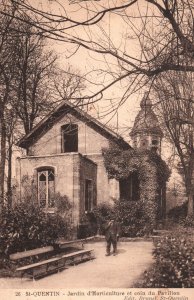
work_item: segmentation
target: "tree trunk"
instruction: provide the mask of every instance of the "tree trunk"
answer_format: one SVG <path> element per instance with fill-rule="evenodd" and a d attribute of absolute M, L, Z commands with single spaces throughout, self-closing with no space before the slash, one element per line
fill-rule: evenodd
<path fill-rule="evenodd" d="M 188 200 L 188 207 L 187 214 L 188 216 L 193 215 L 193 198 L 194 194 L 193 196 L 192 180 L 192 176 L 191 174 L 187 180 L 187 184 L 186 187 L 188 188 L 186 188 Z"/>
<path fill-rule="evenodd" d="M 188 216 L 193 215 L 193 196 L 192 181 L 192 176 L 188 176 L 188 178 L 186 180 L 186 189 L 188 201 L 188 205 L 187 214 Z"/>
<path fill-rule="evenodd" d="M 6 126 L 4 118 L 1 118 L 1 148 L 0 155 L 1 153 L 0 164 L 0 211 L 1 213 L 4 202 L 4 189 L 5 175 L 5 171 L 6 153 Z"/>
<path fill-rule="evenodd" d="M 7 194 L 8 208 L 11 209 L 12 207 L 12 144 L 10 140 L 7 142 L 9 143 L 8 156 L 8 169 L 7 186 Z"/>
<path fill-rule="evenodd" d="M 188 210 L 187 215 L 189 216 L 193 215 L 193 195 L 191 192 L 188 196 Z"/>
<path fill-rule="evenodd" d="M 194 135 L 193 128 L 193 124 L 192 124 L 189 129 L 189 144 L 191 151 L 189 165 L 187 179 L 187 187 L 188 205 L 188 209 L 187 214 L 188 216 L 193 215 L 193 189 L 192 184 L 193 186 L 193 181 L 192 179 L 194 175 L 193 173 L 194 167 L 194 150 L 193 133 Z"/>

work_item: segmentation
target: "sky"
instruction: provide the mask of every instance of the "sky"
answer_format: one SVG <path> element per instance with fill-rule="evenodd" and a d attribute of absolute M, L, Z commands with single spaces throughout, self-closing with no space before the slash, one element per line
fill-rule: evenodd
<path fill-rule="evenodd" d="M 93 53 L 81 47 L 76 51 L 76 46 L 67 43 L 49 40 L 49 47 L 58 53 L 61 68 L 66 68 L 67 64 L 72 66 L 73 69 L 78 70 L 84 75 L 87 74 L 88 82 L 86 82 L 86 88 L 82 95 L 88 95 L 99 90 L 103 84 L 109 83 L 110 78 L 98 70 L 108 70 L 110 67 L 110 71 L 120 72 L 116 61 L 109 57 L 103 58 L 101 54 Z M 120 106 L 116 113 L 104 113 L 109 109 L 112 104 L 118 103 L 121 96 L 126 89 L 128 82 L 126 80 L 114 86 L 103 94 L 103 99 L 90 106 L 88 111 L 92 116 L 96 117 L 103 123 L 109 126 L 124 137 L 126 141 L 131 142 L 129 134 L 133 125 L 136 116 L 140 108 L 139 104 L 146 90 L 144 87 L 138 92 L 126 99 L 122 106 Z M 77 27 L 66 32 L 85 39 L 89 39 L 92 37 L 100 43 L 107 45 L 107 38 L 110 39 L 114 46 L 123 50 L 128 54 L 138 58 L 140 54 L 140 50 L 135 39 L 131 39 L 133 34 L 130 24 L 116 14 L 111 13 L 106 15 L 100 25 L 102 27 L 92 26 L 92 31 Z M 78 21 L 82 21 L 86 18 L 88 11 L 93 11 L 99 5 L 103 4 L 103 0 L 99 1 L 89 1 L 81 2 L 81 10 L 79 4 L 69 4 L 69 0 L 28 0 L 30 4 L 42 10 L 59 15 L 66 16 Z M 139 6 L 132 6 L 129 11 L 130 16 L 138 30 L 142 24 L 139 18 L 139 10 L 142 10 L 142 15 L 146 9 L 143 5 L 144 1 L 139 0 Z M 162 154 L 164 158 L 168 158 L 169 146 L 163 143 L 163 149 Z M 114 2 L 117 6 L 127 2 L 124 0 L 106 0 L 105 4 Z"/>
<path fill-rule="evenodd" d="M 61 42 L 49 41 L 50 47 L 54 49 L 59 54 L 60 60 L 60 66 L 65 68 L 67 64 L 70 64 L 73 68 L 80 71 L 83 75 L 90 73 L 87 77 L 90 83 L 86 82 L 86 87 L 85 94 L 87 95 L 97 91 L 101 84 L 105 84 L 109 82 L 110 78 L 102 72 L 96 70 L 101 70 L 110 68 L 116 72 L 119 71 L 117 66 L 112 65 L 118 63 L 110 57 L 102 58 L 102 55 L 96 54 L 82 48 L 72 55 L 75 50 L 75 45 L 72 45 Z M 139 104 L 145 90 L 143 90 L 129 98 L 118 110 L 117 113 L 111 114 L 106 114 L 107 108 L 116 103 L 125 90 L 128 83 L 129 82 L 125 81 L 123 82 L 111 87 L 104 95 L 103 100 L 95 104 L 95 110 L 92 104 L 89 112 L 96 117 L 103 117 L 99 120 L 111 126 L 117 131 L 117 125 L 119 129 L 119 132 L 129 141 L 129 134 L 135 118 L 139 110 Z M 103 20 L 101 28 L 94 26 L 92 28 L 92 33 L 81 28 L 69 31 L 69 33 L 80 36 L 83 38 L 88 38 L 89 34 L 95 36 L 95 39 L 102 43 L 109 37 L 116 47 L 127 48 L 127 52 L 136 56 L 137 46 L 136 48 L 135 41 L 132 45 L 127 38 L 127 28 L 125 22 L 121 21 L 121 17 L 114 14 L 108 14 Z M 69 5 L 67 0 L 63 1 L 29 0 L 30 3 L 36 6 L 40 9 L 46 10 L 50 12 L 63 15 L 68 14 L 72 19 L 83 20 L 85 16 L 86 10 L 82 9 L 76 4 Z M 92 5 L 88 8 L 92 10 L 96 4 L 93 0 Z M 113 1 L 119 5 L 127 1 Z M 136 14 L 134 10 L 138 8 L 133 7 L 132 14 Z M 89 1 L 85 4 L 89 6 Z M 63 7 L 58 4 L 63 3 Z M 122 42 L 125 41 L 125 46 Z M 97 87 L 96 83 L 100 84 Z"/>
<path fill-rule="evenodd" d="M 86 73 L 89 82 L 86 82 L 86 88 L 83 95 L 88 95 L 98 90 L 104 84 L 108 83 L 110 78 L 99 70 L 106 70 L 110 68 L 111 71 L 119 72 L 116 61 L 109 57 L 104 58 L 100 55 L 89 51 L 81 47 L 75 52 L 76 48 L 75 45 L 49 40 L 49 47 L 57 52 L 59 56 L 60 67 L 65 69 L 70 64 L 74 70 L 78 70 L 84 76 Z M 100 122 L 107 124 L 124 137 L 126 141 L 131 142 L 129 134 L 137 114 L 140 109 L 139 105 L 146 89 L 142 89 L 138 92 L 128 98 L 122 106 L 118 110 L 116 114 L 106 114 L 107 108 L 115 104 L 126 89 L 128 83 L 126 79 L 123 82 L 111 87 L 108 91 L 103 94 L 103 99 L 90 106 L 88 112 L 95 117 L 100 118 Z M 85 39 L 91 37 L 103 44 L 109 38 L 115 46 L 124 50 L 129 54 L 136 57 L 140 57 L 140 52 L 135 39 L 131 39 L 133 32 L 129 28 L 129 23 L 126 23 L 121 17 L 116 14 L 107 14 L 101 23 L 101 27 L 93 26 L 91 32 L 80 27 L 66 32 Z M 69 0 L 61 0 L 57 1 L 51 0 L 29 0 L 29 3 L 42 10 L 59 15 L 67 15 L 72 19 L 82 21 L 86 16 L 87 10 L 82 8 L 77 4 L 69 4 Z M 139 7 L 135 6 L 131 8 L 129 13 L 137 28 L 141 25 L 136 17 L 140 8 L 144 13 L 144 8 L 140 1 Z M 103 1 L 85 1 L 83 5 L 92 11 L 96 5 L 101 5 Z M 163 142 L 163 148 L 162 155 L 165 160 L 169 155 L 169 145 Z M 125 0 L 106 0 L 105 3 L 113 2 L 119 5 L 128 2 Z"/>
<path fill-rule="evenodd" d="M 61 42 L 53 41 L 49 40 L 48 48 L 53 49 L 58 53 L 59 57 L 60 67 L 65 69 L 69 64 L 72 65 L 73 69 L 79 70 L 83 75 L 94 70 L 108 67 L 104 63 L 99 55 L 92 54 L 88 51 L 81 48 L 73 55 L 71 55 L 74 50 L 74 46 Z M 131 96 L 118 110 L 118 113 L 113 118 L 109 115 L 99 120 L 103 123 L 106 124 L 123 136 L 126 141 L 132 145 L 129 134 L 135 119 L 140 109 L 140 102 L 144 94 L 145 90 L 144 88 L 137 93 Z M 108 30 L 109 35 L 116 45 L 121 45 L 121 41 L 125 35 L 127 41 L 125 47 L 127 47 L 127 51 L 134 56 L 138 57 L 139 53 L 138 47 L 135 43 L 131 44 L 130 33 L 127 32 L 125 24 L 120 22 L 120 18 L 116 15 L 106 16 L 102 27 Z M 28 0 L 31 5 L 33 4 L 36 8 L 47 10 L 48 12 L 64 14 L 61 7 L 57 4 L 55 0 Z M 104 98 L 117 99 L 122 94 L 126 87 L 127 81 L 123 82 L 123 83 L 113 87 L 107 92 L 104 94 Z M 60 0 L 57 2 L 63 2 L 65 9 L 69 11 L 71 16 L 78 19 L 83 17 L 76 5 L 68 5 L 68 0 Z M 95 110 L 92 105 L 88 113 L 98 118 L 98 112 L 104 112 L 104 109 L 107 105 L 107 100 L 102 100 L 95 104 Z M 172 151 L 172 147 L 163 139 L 162 146 L 162 157 L 166 162 Z M 178 175 L 176 171 L 173 171 L 168 186 L 173 186 L 182 182 L 182 178 Z M 91 82 L 98 83 L 102 79 L 99 73 L 93 72 L 90 78 Z M 87 83 L 85 93 L 93 92 L 99 87 L 92 84 L 91 85 Z M 119 4 L 127 1 L 125 0 L 105 0 L 105 2 L 112 1 Z M 136 11 L 134 6 L 131 15 L 136 16 L 137 11 Z M 19 156 L 18 151 L 14 152 L 15 157 Z M 98 31 L 94 31 L 94 34 L 99 34 L 99 38 L 100 40 L 100 35 Z M 113 63 L 110 59 L 109 64 Z M 140 4 L 141 0 L 139 0 Z"/>

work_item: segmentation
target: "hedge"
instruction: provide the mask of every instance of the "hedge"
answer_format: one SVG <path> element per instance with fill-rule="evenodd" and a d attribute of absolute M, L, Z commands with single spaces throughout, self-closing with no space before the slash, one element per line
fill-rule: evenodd
<path fill-rule="evenodd" d="M 68 221 L 58 214 L 53 214 L 53 215 L 44 213 L 44 211 L 37 206 L 35 206 L 30 203 L 20 203 L 22 204 L 15 205 L 13 209 L 11 210 L 4 208 L 0 216 L 0 253 L 1 257 L 8 257 L 10 253 L 32 249 L 43 246 L 55 244 L 54 243 L 56 239 L 61 236 L 66 237 L 71 229 Z"/>
<path fill-rule="evenodd" d="M 119 200 L 121 201 L 115 201 L 114 205 L 110 205 L 105 203 L 99 204 L 91 213 L 93 216 L 93 220 L 95 220 L 98 225 L 99 233 L 104 234 L 104 226 L 110 218 L 115 218 L 120 223 L 121 231 L 121 236 L 126 237 L 138 237 L 142 236 L 147 235 L 152 232 L 152 226 L 150 226 L 150 218 L 149 213 L 145 213 L 144 203 L 141 200 L 135 201 Z"/>
<path fill-rule="evenodd" d="M 155 262 L 152 268 L 147 272 L 145 272 L 145 277 L 143 287 L 156 288 L 189 288 L 194 287 L 194 242 L 192 236 L 188 237 L 188 232 L 183 231 L 179 232 L 175 231 L 175 232 L 160 238 L 155 243 L 155 248 L 153 252 Z"/>

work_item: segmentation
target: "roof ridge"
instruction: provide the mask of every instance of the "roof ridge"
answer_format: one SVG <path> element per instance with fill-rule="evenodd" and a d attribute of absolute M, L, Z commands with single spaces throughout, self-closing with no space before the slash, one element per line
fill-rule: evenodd
<path fill-rule="evenodd" d="M 43 129 L 46 123 L 47 123 L 52 126 L 55 122 L 58 117 L 57 113 L 60 115 L 66 114 L 68 112 L 61 112 L 61 111 L 64 106 L 64 108 L 66 107 L 73 110 L 74 111 L 82 117 L 83 117 L 90 122 L 95 125 L 118 141 L 119 141 L 126 145 L 130 146 L 124 139 L 122 136 L 115 132 L 110 128 L 109 127 L 98 120 L 79 107 L 78 106 L 77 104 L 75 105 L 68 100 L 64 100 L 63 102 L 58 105 L 43 118 L 32 130 L 18 141 L 17 145 L 24 148 L 28 148 L 26 147 L 33 142 L 29 140 L 32 136 L 36 137 L 35 134 L 37 132 L 42 132 Z M 49 125 L 47 129 L 51 128 L 49 127 Z M 51 119 L 50 121 L 48 120 Z"/>

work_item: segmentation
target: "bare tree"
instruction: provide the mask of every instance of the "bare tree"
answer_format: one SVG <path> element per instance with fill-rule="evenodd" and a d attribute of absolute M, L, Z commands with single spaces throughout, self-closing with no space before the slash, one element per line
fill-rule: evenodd
<path fill-rule="evenodd" d="M 153 85 L 163 72 L 172 71 L 177 73 L 194 72 L 194 66 L 193 62 L 194 58 L 194 23 L 193 13 L 194 5 L 192 0 L 154 0 L 92 1 L 73 0 L 65 1 L 51 1 L 55 5 L 54 10 L 50 10 L 45 7 L 35 6 L 32 1 L 24 0 L 6 0 L 8 7 L 15 8 L 14 18 L 35 28 L 34 35 L 41 36 L 64 43 L 72 45 L 73 50 L 71 55 L 77 54 L 83 48 L 94 56 L 94 66 L 91 71 L 96 74 L 98 79 L 102 78 L 101 84 L 99 84 L 97 91 L 83 97 L 85 101 L 95 102 L 102 99 L 105 91 L 117 84 L 123 82 L 124 90 L 119 100 L 111 109 L 116 111 L 128 98 L 132 94 L 136 92 L 146 85 Z M 190 123 L 180 124 L 179 130 L 185 126 L 189 129 L 185 131 L 187 143 L 191 143 Z M 119 23 L 121 29 L 119 43 L 115 38 L 115 32 Z M 0 15 L 13 17 L 13 13 L 9 11 L 1 10 Z M 171 96 L 172 105 L 179 105 Z M 21 29 L 17 27 L 14 32 L 21 33 Z M 22 17 L 24 13 L 28 17 L 24 19 Z M 186 120 L 190 119 L 189 113 Z M 111 23 L 111 16 L 114 20 Z M 57 90 L 61 92 L 59 86 Z M 99 67 L 96 61 L 99 61 Z"/>
<path fill-rule="evenodd" d="M 168 74 L 162 74 L 157 80 L 153 86 L 155 93 L 156 109 L 164 125 L 164 129 L 166 133 L 166 136 L 174 146 L 176 150 L 176 155 L 179 162 L 179 168 L 183 176 L 186 191 L 188 199 L 188 215 L 193 214 L 193 195 L 192 178 L 194 170 L 194 152 L 193 129 L 194 107 L 194 97 L 193 90 L 194 78 L 193 73 L 178 74 L 174 72 L 168 72 Z"/>
<path fill-rule="evenodd" d="M 12 14 L 12 17 L 4 16 L 0 16 L 0 138 L 1 142 L 0 151 L 0 212 L 2 207 L 4 199 L 4 189 L 5 175 L 6 153 L 6 115 L 7 107 L 10 101 L 11 97 L 11 92 L 13 88 L 14 82 L 15 67 L 14 54 L 15 53 L 14 49 L 14 45 L 10 31 L 11 26 L 14 19 L 14 11 L 16 10 L 11 11 L 6 9 L 6 11 Z"/>
<path fill-rule="evenodd" d="M 57 58 L 53 51 L 45 51 L 45 37 L 34 35 L 34 29 L 29 24 L 20 22 L 17 25 L 22 32 L 15 32 L 15 50 L 16 54 L 15 61 L 16 66 L 15 93 L 13 104 L 17 115 L 21 120 L 26 134 L 32 129 L 36 121 L 36 119 L 42 116 L 44 112 L 48 112 L 51 102 L 50 91 L 51 79 L 55 66 L 55 62 Z"/>
<path fill-rule="evenodd" d="M 15 103 L 13 103 L 17 115 L 22 122 L 26 135 L 30 132 L 36 123 L 54 107 L 61 101 L 79 98 L 81 97 L 81 91 L 85 88 L 84 79 L 81 75 L 78 70 L 73 70 L 70 64 L 63 69 L 59 68 L 57 60 L 57 55 L 52 51 L 46 50 L 47 43 L 45 37 L 41 35 L 36 35 L 36 28 L 34 28 L 26 22 L 20 22 L 16 25 L 20 28 L 20 31 L 15 33 L 16 44 L 15 48 L 16 56 L 16 70 L 15 93 Z"/>
<path fill-rule="evenodd" d="M 22 21 L 6 15 L 2 17 L 1 30 L 0 66 L 0 124 L 1 150 L 0 173 L 0 182 L 1 207 L 3 204 L 5 192 L 4 188 L 5 184 L 5 172 L 6 156 L 8 165 L 7 182 L 7 194 L 9 207 L 11 207 L 12 197 L 11 187 L 12 163 L 12 147 L 18 136 L 18 122 L 22 128 L 26 135 L 33 128 L 37 121 L 50 111 L 59 102 L 71 97 L 76 94 L 78 96 L 84 87 L 82 75 L 74 74 L 70 66 L 66 70 L 59 70 L 56 63 L 57 57 L 53 51 L 46 50 L 46 37 L 36 34 L 36 29 L 27 22 L 30 18 L 23 13 Z M 13 28 L 19 28 L 18 32 Z"/>
<path fill-rule="evenodd" d="M 68 65 L 63 69 L 59 68 L 61 67 L 56 67 L 53 76 L 53 84 L 54 98 L 56 99 L 55 103 L 60 102 L 63 100 L 66 100 L 73 101 L 77 100 L 77 105 L 79 105 L 79 99 L 82 98 L 82 94 L 86 87 L 85 78 L 81 75 L 80 71 L 72 68 L 72 66 Z"/>
<path fill-rule="evenodd" d="M 37 28 L 37 32 L 51 39 L 67 43 L 74 45 L 74 53 L 76 53 L 82 48 L 99 55 L 104 61 L 106 66 L 103 71 L 109 77 L 109 81 L 98 90 L 97 95 L 101 95 L 105 90 L 123 80 L 127 80 L 128 82 L 122 102 L 132 93 L 148 82 L 152 81 L 159 74 L 168 70 L 173 70 L 177 72 L 194 71 L 193 61 L 194 55 L 193 30 L 193 0 L 164 0 L 158 1 L 154 0 L 108 1 L 84 1 L 80 0 L 76 1 L 72 0 L 66 1 L 48 1 L 48 7 L 54 3 L 55 11 L 33 5 L 31 1 L 12 0 L 8 1 L 10 6 L 17 5 L 17 13 L 16 18 L 20 19 L 23 12 L 31 17 L 26 22 Z M 125 32 L 121 33 L 119 44 L 114 42 L 114 33 L 118 23 L 124 28 Z M 110 16 L 115 18 L 116 22 L 107 23 Z M 80 12 L 75 14 L 73 12 L 75 9 Z M 133 47 L 135 43 L 135 48 L 133 52 L 130 51 Z M 116 68 L 110 69 L 113 65 L 117 65 Z M 148 50 L 151 55 L 147 55 Z M 94 92 L 93 99 L 96 95 Z"/>
<path fill-rule="evenodd" d="M 13 164 L 12 160 L 13 154 L 13 148 L 19 136 L 21 135 L 18 124 L 18 119 L 16 113 L 16 111 L 10 106 L 7 108 L 6 113 L 6 140 L 7 144 L 6 148 L 7 168 L 7 184 L 6 195 L 7 205 L 10 210 L 12 207 L 12 194 L 13 190 L 12 185 L 12 168 Z"/>

